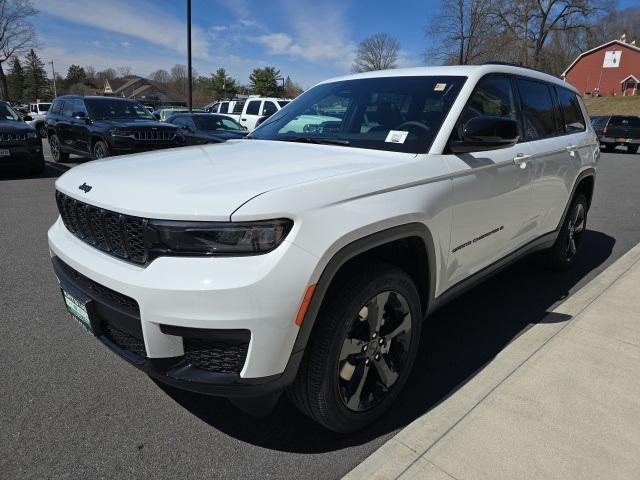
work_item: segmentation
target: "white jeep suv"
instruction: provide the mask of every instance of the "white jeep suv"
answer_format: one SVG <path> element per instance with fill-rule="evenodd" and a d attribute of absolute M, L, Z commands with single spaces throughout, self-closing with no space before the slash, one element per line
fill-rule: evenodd
<path fill-rule="evenodd" d="M 315 86 L 269 119 L 247 139 L 94 161 L 71 169 L 55 182 L 60 217 L 47 233 L 52 259 L 68 311 L 106 346 L 155 379 L 183 389 L 231 398 L 241 408 L 264 414 L 284 390 L 304 413 L 333 431 L 350 432 L 369 424 L 387 409 L 400 392 L 414 363 L 423 321 L 431 312 L 480 280 L 530 252 L 547 249 L 550 266 L 562 270 L 574 264 L 584 233 L 600 149 L 581 99 L 571 86 L 552 76 L 528 69 L 500 64 L 476 66 L 424 68 L 372 72 L 333 79 Z"/>

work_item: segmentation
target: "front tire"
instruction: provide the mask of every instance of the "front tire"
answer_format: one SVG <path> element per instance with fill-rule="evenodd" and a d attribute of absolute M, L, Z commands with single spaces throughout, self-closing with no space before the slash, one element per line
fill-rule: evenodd
<path fill-rule="evenodd" d="M 632 146 L 628 146 L 627 148 L 629 153 L 634 154 L 638 152 L 639 147 L 638 145 L 634 145 Z"/>
<path fill-rule="evenodd" d="M 562 271 L 568 270 L 575 262 L 579 253 L 587 223 L 588 203 L 585 195 L 578 193 L 574 198 L 555 242 L 550 251 L 550 267 L 555 270 Z"/>
<path fill-rule="evenodd" d="M 92 150 L 93 157 L 94 159 L 98 159 L 105 158 L 109 156 L 107 144 L 102 140 L 97 140 L 94 144 Z"/>
<path fill-rule="evenodd" d="M 288 390 L 289 399 L 304 413 L 328 429 L 341 433 L 349 433 L 365 427 L 384 413 L 393 403 L 407 380 L 416 356 L 420 335 L 421 318 L 420 299 L 414 283 L 406 273 L 395 266 L 383 263 L 374 263 L 368 266 L 362 264 L 352 269 L 331 288 L 321 311 L 294 384 Z"/>
<path fill-rule="evenodd" d="M 49 143 L 51 152 L 53 159 L 56 163 L 69 161 L 69 155 L 62 151 L 61 143 L 57 134 L 53 134 L 49 139 Z"/>
<path fill-rule="evenodd" d="M 47 138 L 48 135 L 47 128 L 46 124 L 40 124 L 36 129 L 38 133 L 41 138 Z"/>

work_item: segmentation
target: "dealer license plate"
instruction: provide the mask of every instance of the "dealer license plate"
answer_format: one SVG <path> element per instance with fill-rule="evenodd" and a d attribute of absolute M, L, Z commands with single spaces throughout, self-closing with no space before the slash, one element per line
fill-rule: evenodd
<path fill-rule="evenodd" d="M 67 309 L 72 316 L 85 328 L 89 331 L 92 332 L 91 322 L 90 321 L 88 312 L 85 303 L 77 299 L 63 289 L 62 290 L 64 299 Z"/>

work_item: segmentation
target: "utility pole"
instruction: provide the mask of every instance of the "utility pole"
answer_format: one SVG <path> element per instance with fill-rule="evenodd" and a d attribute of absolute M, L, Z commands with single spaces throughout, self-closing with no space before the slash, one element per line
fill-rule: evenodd
<path fill-rule="evenodd" d="M 188 107 L 190 114 L 192 111 L 192 69 L 191 34 L 191 0 L 187 0 L 187 38 L 188 60 Z"/>
<path fill-rule="evenodd" d="M 49 63 L 51 64 L 52 72 L 53 85 L 54 93 L 54 98 L 56 98 L 57 97 L 56 80 L 53 60 L 47 63 Z"/>

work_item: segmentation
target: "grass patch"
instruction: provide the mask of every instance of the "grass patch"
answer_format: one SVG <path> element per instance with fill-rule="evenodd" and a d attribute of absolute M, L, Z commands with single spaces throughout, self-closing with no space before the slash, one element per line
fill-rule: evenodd
<path fill-rule="evenodd" d="M 591 116 L 598 115 L 640 115 L 640 95 L 624 97 L 620 96 L 614 97 L 583 97 L 587 110 Z"/>

